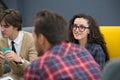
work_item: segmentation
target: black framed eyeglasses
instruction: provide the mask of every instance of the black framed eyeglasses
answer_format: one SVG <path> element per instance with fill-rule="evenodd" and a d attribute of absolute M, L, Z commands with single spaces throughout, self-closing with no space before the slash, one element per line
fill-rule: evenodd
<path fill-rule="evenodd" d="M 73 26 L 72 24 L 72 29 L 75 30 L 77 30 L 78 27 L 78 30 L 82 32 L 86 30 L 84 29 L 89 29 L 89 27 L 86 27 L 83 25 L 78 26 L 74 24 Z"/>

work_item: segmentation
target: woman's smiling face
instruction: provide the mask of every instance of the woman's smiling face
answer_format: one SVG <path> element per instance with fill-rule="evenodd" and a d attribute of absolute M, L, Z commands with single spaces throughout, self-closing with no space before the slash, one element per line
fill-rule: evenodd
<path fill-rule="evenodd" d="M 88 20 L 83 18 L 76 18 L 74 21 L 73 27 L 72 31 L 75 39 L 77 40 L 81 40 L 82 39 L 87 38 L 88 35 L 90 31 L 89 30 Z"/>

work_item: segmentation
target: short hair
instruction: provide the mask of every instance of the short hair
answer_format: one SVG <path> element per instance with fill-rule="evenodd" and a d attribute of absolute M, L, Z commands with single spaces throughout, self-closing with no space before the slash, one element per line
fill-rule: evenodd
<path fill-rule="evenodd" d="M 4 11 L 0 13 L 0 23 L 3 19 L 5 21 L 6 25 L 10 24 L 11 25 L 14 27 L 17 27 L 18 29 L 18 31 L 22 29 L 22 17 L 18 10 L 11 9 L 8 9 L 4 10 Z"/>
<path fill-rule="evenodd" d="M 69 28 L 67 23 L 65 19 L 64 20 L 63 16 L 59 15 L 59 14 L 49 10 L 41 10 L 43 11 L 39 11 L 35 16 L 33 19 L 33 26 L 35 27 L 35 31 L 34 31 L 37 36 L 40 34 L 42 34 L 47 38 L 48 42 L 52 45 L 59 43 L 63 41 L 68 41 L 69 37 L 68 39 L 68 32 Z"/>

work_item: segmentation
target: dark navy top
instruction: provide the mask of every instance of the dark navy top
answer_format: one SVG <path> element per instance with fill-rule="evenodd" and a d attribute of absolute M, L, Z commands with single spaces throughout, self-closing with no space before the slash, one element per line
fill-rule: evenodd
<path fill-rule="evenodd" d="M 101 69 L 102 70 L 105 64 L 105 57 L 106 59 L 105 55 L 106 56 L 102 48 L 99 44 L 91 43 L 87 43 L 86 47 L 87 49 L 91 54 L 97 63 L 100 65 Z"/>

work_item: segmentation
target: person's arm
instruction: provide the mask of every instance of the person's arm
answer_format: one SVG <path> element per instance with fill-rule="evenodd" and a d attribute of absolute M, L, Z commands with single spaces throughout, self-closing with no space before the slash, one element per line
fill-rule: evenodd
<path fill-rule="evenodd" d="M 41 64 L 40 60 L 41 62 L 40 58 L 39 60 L 33 61 L 25 70 L 24 75 L 24 79 L 27 80 L 44 80 L 46 78 L 44 74 L 45 74 L 43 67 Z"/>
<path fill-rule="evenodd" d="M 34 60 L 37 58 L 37 51 L 36 50 L 33 42 L 31 42 L 30 44 L 29 42 L 28 52 L 27 50 L 28 54 L 27 52 L 28 56 L 28 60 L 23 57 L 21 57 L 21 60 L 18 65 L 21 66 L 22 66 L 23 70 Z"/>
<path fill-rule="evenodd" d="M 18 66 L 22 67 L 23 70 L 25 70 L 25 69 L 31 62 L 37 58 L 37 52 L 35 48 L 35 45 L 33 40 L 34 40 L 31 34 L 32 33 L 24 32 L 23 43 L 25 44 L 21 46 L 22 48 L 22 50 L 20 54 L 21 59 L 20 60 Z"/>
<path fill-rule="evenodd" d="M 94 53 L 95 51 L 95 57 L 94 55 L 95 61 L 100 65 L 101 71 L 104 67 L 105 63 L 105 57 L 106 59 L 105 55 L 106 56 L 101 46 L 99 45 L 98 45 L 95 50 Z"/>
<path fill-rule="evenodd" d="M 3 57 L 2 52 L 0 52 L 0 76 L 2 76 L 4 72 L 4 55 Z"/>

